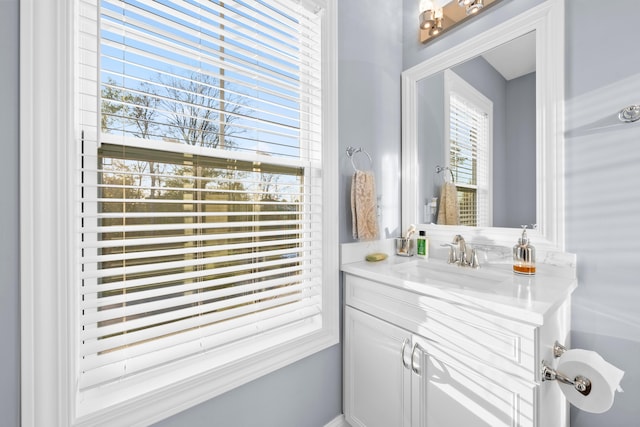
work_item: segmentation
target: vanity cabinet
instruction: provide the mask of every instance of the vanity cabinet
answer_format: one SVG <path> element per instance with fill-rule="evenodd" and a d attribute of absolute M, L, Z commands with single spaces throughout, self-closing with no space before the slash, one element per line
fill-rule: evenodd
<path fill-rule="evenodd" d="M 468 304 L 450 301 L 350 274 L 345 274 L 344 357 L 344 405 L 346 420 L 354 427 L 399 427 L 498 426 L 543 427 L 569 426 L 566 404 L 553 384 L 540 382 L 539 369 L 541 358 L 549 356 L 546 345 L 541 345 L 540 339 L 552 341 L 551 336 L 565 338 L 568 331 L 568 300 L 548 314 L 548 324 L 535 325 L 485 309 L 470 299 Z M 539 410 L 541 403 L 546 406 L 544 411 Z"/>
<path fill-rule="evenodd" d="M 411 427 L 411 370 L 407 368 L 406 356 L 412 350 L 411 334 L 404 329 L 347 306 L 345 313 L 345 345 L 344 349 L 345 377 L 344 389 L 345 395 L 345 414 L 351 426 L 384 427 L 392 426 L 403 427 Z"/>
<path fill-rule="evenodd" d="M 442 426 L 475 426 L 498 427 L 517 426 L 528 427 L 533 426 L 534 412 L 535 386 L 518 380 L 507 374 L 496 370 L 490 373 L 481 371 L 475 362 L 458 357 L 455 352 L 438 343 L 414 336 L 414 346 L 412 352 L 412 388 L 411 392 L 412 402 L 412 425 L 421 427 Z"/>

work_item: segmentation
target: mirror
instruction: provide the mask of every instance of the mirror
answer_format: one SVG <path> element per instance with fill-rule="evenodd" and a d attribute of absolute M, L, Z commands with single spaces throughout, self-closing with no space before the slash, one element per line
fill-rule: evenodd
<path fill-rule="evenodd" d="M 435 199 L 440 200 L 443 183 L 448 180 L 456 184 L 459 196 L 460 224 L 474 226 L 519 228 L 522 224 L 536 224 L 536 117 L 535 30 L 452 67 L 417 81 L 417 154 L 419 165 L 417 186 L 419 200 L 424 201 L 425 207 L 420 222 L 446 224 L 445 217 L 441 215 L 438 221 Z"/>
<path fill-rule="evenodd" d="M 432 237 L 440 236 L 446 241 L 456 234 L 483 239 L 487 243 L 512 245 L 521 224 L 537 224 L 537 229 L 529 234 L 539 245 L 563 250 L 563 122 L 562 107 L 564 94 L 562 5 L 560 0 L 550 0 L 467 41 L 405 71 L 402 76 L 403 92 L 403 229 L 412 223 L 421 223 Z M 482 127 L 488 149 L 477 158 L 470 159 L 470 152 L 461 148 L 470 141 L 457 143 L 451 121 L 459 120 L 457 115 L 448 113 L 459 103 L 450 93 L 464 94 L 462 105 L 478 106 L 480 112 L 489 111 L 492 117 Z M 464 220 L 465 225 L 437 225 L 429 207 L 432 197 L 439 197 L 444 180 L 456 183 L 461 209 L 461 218 L 467 218 L 464 213 L 473 210 L 474 221 Z M 472 180 L 463 172 L 470 163 L 485 166 L 485 171 Z M 521 65 L 521 71 L 513 71 L 515 78 L 502 69 L 498 57 L 507 55 L 509 65 Z M 531 64 L 515 61 L 515 52 Z M 474 203 L 465 203 L 468 192 L 472 192 Z M 443 171 L 436 166 L 450 167 Z"/>

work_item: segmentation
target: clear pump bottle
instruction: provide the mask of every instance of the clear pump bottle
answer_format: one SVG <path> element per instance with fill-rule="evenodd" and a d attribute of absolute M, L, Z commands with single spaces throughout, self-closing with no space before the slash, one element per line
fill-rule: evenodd
<path fill-rule="evenodd" d="M 515 273 L 525 275 L 534 275 L 536 270 L 535 261 L 535 248 L 529 241 L 526 231 L 526 225 L 524 225 L 522 235 L 519 239 L 517 244 L 513 248 L 513 269 Z"/>

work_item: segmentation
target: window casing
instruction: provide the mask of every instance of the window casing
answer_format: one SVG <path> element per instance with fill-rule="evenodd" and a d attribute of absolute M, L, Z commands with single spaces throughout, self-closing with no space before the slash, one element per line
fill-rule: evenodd
<path fill-rule="evenodd" d="M 453 72 L 447 69 L 445 77 L 445 151 L 448 165 L 457 189 L 461 225 L 488 227 L 492 226 L 492 169 L 491 165 L 493 110 L 493 103 L 473 87 Z"/>
<path fill-rule="evenodd" d="M 336 109 L 335 30 L 335 1 L 320 1 L 314 10 L 305 2 L 254 2 L 264 15 L 281 13 L 279 19 L 296 21 L 297 12 L 319 22 L 312 40 L 321 40 L 314 53 L 319 57 L 315 70 L 304 60 L 289 74 L 279 76 L 300 90 L 286 93 L 297 100 L 280 107 L 272 96 L 279 80 L 256 85 L 271 91 L 270 96 L 256 95 L 255 104 L 239 104 L 239 96 L 219 96 L 203 108 L 202 100 L 238 89 L 230 81 L 238 76 L 220 66 L 217 77 L 203 81 L 212 71 L 188 75 L 198 96 L 203 86 L 212 90 L 199 99 L 170 98 L 185 110 L 168 110 L 167 95 L 174 89 L 165 84 L 166 93 L 144 92 L 140 76 L 126 76 L 133 65 L 127 56 L 120 77 L 100 70 L 108 61 L 100 57 L 102 32 L 107 25 L 99 18 L 97 2 L 83 0 L 42 2 L 32 0 L 22 16 L 35 17 L 23 27 L 29 43 L 54 65 L 44 73 L 33 67 L 36 82 L 49 79 L 50 84 L 38 87 L 47 110 L 35 102 L 23 104 L 23 110 L 58 111 L 50 139 L 23 137 L 25 151 L 53 150 L 55 156 L 31 156 L 38 165 L 30 182 L 48 174 L 58 185 L 37 187 L 25 183 L 24 200 L 39 200 L 50 215 L 31 221 L 40 224 L 39 247 L 59 248 L 55 261 L 36 256 L 25 257 L 23 290 L 23 303 L 23 354 L 35 362 L 23 361 L 25 380 L 23 413 L 25 425 L 40 425 L 38 420 L 56 420 L 55 425 L 142 425 L 157 421 L 338 342 L 337 228 L 333 223 L 337 212 Z M 286 62 L 242 59 L 245 67 L 265 67 L 265 76 Z M 213 127 L 205 133 L 188 122 L 188 109 L 213 113 L 196 123 Z M 216 51 L 230 61 L 230 52 L 237 42 L 229 33 L 217 38 L 227 44 Z M 183 141 L 166 124 L 170 112 L 182 119 Z M 35 292 L 41 285 L 26 273 L 50 275 L 45 292 Z M 23 238 L 24 253 L 38 253 L 35 239 Z M 233 5 L 246 6 L 243 2 L 224 2 L 228 13 L 211 16 L 230 18 Z M 301 38 L 288 55 L 307 49 L 309 43 Z M 151 25 L 151 16 L 146 16 L 132 32 Z M 41 393 L 56 397 L 53 405 L 38 398 Z M 36 83 L 21 98 L 33 101 Z M 272 22 L 264 33 L 282 34 Z M 166 109 L 153 117 L 153 103 Z M 46 371 L 30 369 L 36 364 L 50 366 Z M 105 5 L 124 6 L 124 2 L 104 1 Z M 311 28 L 300 26 L 298 34 L 306 35 Z M 47 328 L 57 340 L 45 340 Z M 52 26 L 30 25 L 39 19 Z M 25 55 L 23 64 L 34 60 L 35 56 Z M 142 7 L 161 3 L 140 1 Z M 231 32 L 231 24 L 216 27 Z M 182 87 L 179 94 L 194 95 Z M 251 71 L 259 80 L 263 73 Z"/>

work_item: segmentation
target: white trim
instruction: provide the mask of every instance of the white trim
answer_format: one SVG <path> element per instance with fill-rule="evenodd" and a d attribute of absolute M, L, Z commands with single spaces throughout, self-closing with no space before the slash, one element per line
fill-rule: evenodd
<path fill-rule="evenodd" d="M 402 226 L 404 230 L 412 223 L 418 223 L 422 201 L 418 198 L 417 117 L 416 85 L 419 80 L 448 68 L 529 32 L 536 30 L 537 96 L 536 133 L 537 156 L 536 160 L 537 176 L 536 218 L 539 228 L 528 233 L 537 246 L 558 250 L 564 250 L 564 56 L 564 0 L 549 0 L 407 70 L 402 73 Z M 472 228 L 422 224 L 421 228 L 428 230 L 428 234 L 450 240 L 454 234 L 472 234 L 500 245 L 511 245 L 518 234 L 517 229 L 476 227 Z"/>
<path fill-rule="evenodd" d="M 100 133 L 100 142 L 102 143 L 160 151 L 183 154 L 183 153 L 212 158 L 225 158 L 252 162 L 257 160 L 267 163 L 298 167 L 309 165 L 313 167 L 317 166 L 315 161 L 303 157 L 295 159 L 284 157 L 273 156 L 257 153 L 249 153 L 198 146 L 192 146 L 170 142 L 129 137 L 114 134 Z"/>
<path fill-rule="evenodd" d="M 345 416 L 341 414 L 325 425 L 324 427 L 351 427 L 351 425 L 346 421 Z"/>
<path fill-rule="evenodd" d="M 322 299 L 325 312 L 321 331 L 297 341 L 295 345 L 258 355 L 243 363 L 242 369 L 234 369 L 198 376 L 139 399 L 134 399 L 91 417 L 78 419 L 74 398 L 77 385 L 74 380 L 75 365 L 69 331 L 79 321 L 68 308 L 76 280 L 70 248 L 73 243 L 75 186 L 72 154 L 80 136 L 73 133 L 75 103 L 73 92 L 74 66 L 73 49 L 76 24 L 73 20 L 75 0 L 20 0 L 20 168 L 21 202 L 21 408 L 22 426 L 147 425 L 167 417 L 335 344 L 339 342 L 339 306 L 338 225 L 335 219 L 338 209 L 337 135 L 337 0 L 324 0 L 326 17 L 323 35 L 323 47 L 327 53 L 323 66 L 323 137 L 332 144 L 324 144 L 323 197 L 323 237 L 324 277 L 331 282 L 323 287 Z"/>
<path fill-rule="evenodd" d="M 68 202 L 72 193 L 67 177 L 70 142 L 75 140 L 71 131 L 73 104 L 71 93 L 73 71 L 72 44 L 73 25 L 70 21 L 72 2 L 61 0 L 20 0 L 20 127 L 21 291 L 21 423 L 26 427 L 41 425 L 69 425 L 69 368 L 69 352 L 67 296 L 70 273 L 70 260 L 66 256 L 71 230 L 68 218 L 72 217 Z"/>
<path fill-rule="evenodd" d="M 339 223 L 335 220 L 339 210 L 339 200 L 335 195 L 339 194 L 338 171 L 338 149 L 339 145 L 338 132 L 339 105 L 338 100 L 338 0 L 318 0 L 324 7 L 325 18 L 322 33 L 322 45 L 325 50 L 324 59 L 322 63 L 323 86 L 322 113 L 323 120 L 322 124 L 323 140 L 334 142 L 329 144 L 323 144 L 323 158 L 332 160 L 323 162 L 323 209 L 330 214 L 323 215 L 323 258 L 326 271 L 332 274 L 325 274 L 325 277 L 334 277 L 336 283 L 324 287 L 323 301 L 331 303 L 327 305 L 327 316 L 325 320 L 325 329 L 329 332 L 335 345 L 339 342 L 340 327 L 339 284 L 340 270 L 338 245 L 339 239 Z"/>

